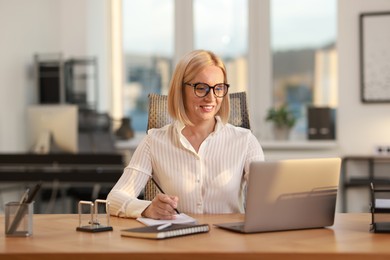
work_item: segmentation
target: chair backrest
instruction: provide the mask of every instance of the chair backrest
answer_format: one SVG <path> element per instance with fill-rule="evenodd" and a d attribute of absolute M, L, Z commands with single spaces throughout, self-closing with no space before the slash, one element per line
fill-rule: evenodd
<path fill-rule="evenodd" d="M 172 122 L 172 118 L 170 116 L 168 112 L 168 99 L 166 95 L 152 93 L 148 95 L 149 100 L 148 121 L 147 129 L 160 128 Z M 250 124 L 249 115 L 246 96 L 246 92 L 238 92 L 234 93 L 229 93 L 230 101 L 230 112 L 229 123 L 233 125 L 245 128 L 250 129 Z M 157 188 L 150 179 L 145 187 L 144 194 L 144 199 L 148 200 L 152 200 L 159 192 Z"/>
<path fill-rule="evenodd" d="M 162 127 L 172 122 L 172 120 L 168 112 L 167 97 L 166 95 L 161 95 L 153 93 L 148 95 L 149 100 L 148 121 L 147 129 L 158 128 Z M 238 92 L 234 93 L 229 93 L 230 101 L 230 114 L 229 123 L 233 125 L 245 128 L 250 129 L 250 124 L 249 115 L 246 96 L 246 92 Z"/>

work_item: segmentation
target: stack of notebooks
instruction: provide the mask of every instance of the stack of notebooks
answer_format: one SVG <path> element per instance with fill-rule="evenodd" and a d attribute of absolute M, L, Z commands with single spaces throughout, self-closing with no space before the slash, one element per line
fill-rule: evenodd
<path fill-rule="evenodd" d="M 183 213 L 179 213 L 181 214 L 176 215 L 176 219 L 172 220 L 158 220 L 147 218 L 138 218 L 137 220 L 142 223 L 146 225 L 145 227 L 133 228 L 121 230 L 121 235 L 125 236 L 142 238 L 157 239 L 163 239 L 168 238 L 188 235 L 192 234 L 203 233 L 209 232 L 210 228 L 208 224 L 197 224 L 197 220 Z"/>

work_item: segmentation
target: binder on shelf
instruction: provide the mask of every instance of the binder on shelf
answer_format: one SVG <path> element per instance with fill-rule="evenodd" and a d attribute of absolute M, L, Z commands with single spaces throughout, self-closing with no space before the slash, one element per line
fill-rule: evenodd
<path fill-rule="evenodd" d="M 36 82 L 38 94 L 38 102 L 41 104 L 57 104 L 64 103 L 65 99 L 64 78 L 63 74 L 64 72 L 64 62 L 62 53 L 42 53 L 34 55 L 35 68 Z"/>
<path fill-rule="evenodd" d="M 335 139 L 335 109 L 327 107 L 321 107 L 309 106 L 307 111 L 308 121 L 308 132 L 307 130 L 309 140 L 330 140 Z"/>
<path fill-rule="evenodd" d="M 192 225 L 184 224 L 172 224 L 166 227 L 160 227 L 167 224 L 163 224 L 161 225 L 157 225 L 126 229 L 121 230 L 121 235 L 123 236 L 140 238 L 157 239 L 163 239 L 182 236 L 194 234 L 205 233 L 209 232 L 210 228 L 208 224 L 190 224 Z"/>

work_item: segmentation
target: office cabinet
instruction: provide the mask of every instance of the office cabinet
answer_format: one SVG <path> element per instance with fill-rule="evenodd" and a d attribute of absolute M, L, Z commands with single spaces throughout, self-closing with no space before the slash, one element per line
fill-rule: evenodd
<path fill-rule="evenodd" d="M 347 197 L 347 191 L 350 189 L 362 187 L 367 189 L 368 192 L 371 186 L 369 185 L 372 183 L 376 186 L 380 187 L 386 186 L 390 187 L 390 171 L 388 176 L 380 176 L 377 174 L 376 167 L 380 164 L 388 164 L 390 168 L 390 157 L 384 156 L 347 156 L 342 159 L 341 181 L 340 194 L 342 198 L 342 212 L 348 212 Z M 354 162 L 362 162 L 367 165 L 367 170 L 365 176 L 356 176 L 350 171 L 349 164 Z M 370 202 L 366 201 L 367 209 Z"/>

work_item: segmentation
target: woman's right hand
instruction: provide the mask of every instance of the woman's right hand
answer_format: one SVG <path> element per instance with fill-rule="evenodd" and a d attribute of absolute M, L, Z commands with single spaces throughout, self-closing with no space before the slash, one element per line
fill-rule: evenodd
<path fill-rule="evenodd" d="M 179 200 L 177 196 L 173 196 L 164 194 L 157 194 L 155 198 L 154 198 L 149 206 L 143 211 L 142 216 L 153 219 L 170 220 L 175 219 L 175 215 L 177 214 L 175 210 L 177 208 L 178 200 Z"/>

